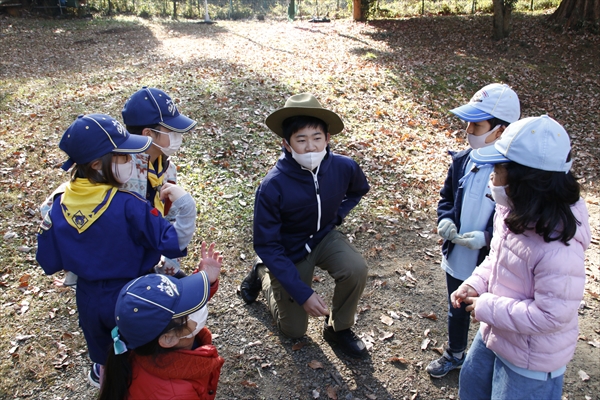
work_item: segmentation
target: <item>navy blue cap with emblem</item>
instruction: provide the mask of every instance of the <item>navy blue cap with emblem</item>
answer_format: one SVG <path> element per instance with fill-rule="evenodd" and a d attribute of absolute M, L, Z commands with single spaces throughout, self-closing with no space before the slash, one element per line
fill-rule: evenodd
<path fill-rule="evenodd" d="M 143 87 L 132 95 L 126 102 L 122 111 L 123 122 L 128 126 L 145 127 L 160 125 L 172 131 L 180 133 L 186 133 L 196 126 L 197 122 L 185 116 L 179 112 L 173 100 L 163 91 L 159 89 Z"/>
<path fill-rule="evenodd" d="M 88 114 L 79 116 L 64 133 L 58 146 L 70 157 L 62 166 L 65 171 L 69 170 L 74 163 L 83 164 L 93 161 L 109 153 L 126 154 L 143 153 L 152 143 L 151 138 L 138 135 L 131 135 L 123 125 L 110 116 L 103 114 Z"/>
<path fill-rule="evenodd" d="M 180 279 L 165 275 L 157 274 L 145 275 L 130 282 L 123 287 L 118 297 L 115 309 L 115 318 L 121 340 L 126 344 L 127 348 L 133 349 L 148 343 L 158 337 L 168 325 L 172 319 L 181 317 L 197 311 L 206 305 L 210 295 L 210 283 L 205 271 L 200 272 Z"/>

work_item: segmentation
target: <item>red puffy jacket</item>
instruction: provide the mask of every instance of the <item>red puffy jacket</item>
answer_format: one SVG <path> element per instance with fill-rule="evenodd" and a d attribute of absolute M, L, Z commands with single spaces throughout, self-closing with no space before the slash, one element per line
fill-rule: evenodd
<path fill-rule="evenodd" d="M 156 358 L 152 356 L 140 356 L 134 355 L 131 361 L 133 368 L 132 374 L 133 379 L 129 389 L 128 400 L 172 400 L 211 399 L 215 398 L 220 372 L 224 359 L 218 355 L 216 347 L 212 345 L 212 335 L 206 327 L 200 331 L 196 337 L 197 342 L 201 344 L 198 348 L 191 350 L 177 350 Z"/>

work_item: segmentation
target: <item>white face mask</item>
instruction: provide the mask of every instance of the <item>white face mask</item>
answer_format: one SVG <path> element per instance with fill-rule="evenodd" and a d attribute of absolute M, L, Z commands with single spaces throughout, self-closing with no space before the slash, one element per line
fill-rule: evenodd
<path fill-rule="evenodd" d="M 133 175 L 134 169 L 134 160 L 132 159 L 127 162 L 122 164 L 112 163 L 112 171 L 115 178 L 119 183 L 124 184 L 130 180 Z"/>
<path fill-rule="evenodd" d="M 479 149 L 493 144 L 497 139 L 489 143 L 486 143 L 486 139 L 501 127 L 501 125 L 498 125 L 486 133 L 478 136 L 471 134 L 467 134 L 468 144 L 474 149 Z"/>
<path fill-rule="evenodd" d="M 327 149 L 326 147 L 320 152 L 312 152 L 301 154 L 295 152 L 291 146 L 290 147 L 293 159 L 299 164 L 303 167 L 312 171 L 313 170 L 318 167 L 327 153 Z"/>
<path fill-rule="evenodd" d="M 205 325 L 208 315 L 208 307 L 204 306 L 199 310 L 193 313 L 188 315 L 188 320 L 194 321 L 196 324 L 195 328 L 190 334 L 180 337 L 180 339 L 186 339 L 195 337 Z"/>
<path fill-rule="evenodd" d="M 506 207 L 512 209 L 512 204 L 506 192 L 506 189 L 508 185 L 504 186 L 494 186 L 490 180 L 488 186 L 490 189 L 492 196 L 496 203 Z"/>
<path fill-rule="evenodd" d="M 168 157 L 174 155 L 179 150 L 182 143 L 182 135 L 181 133 L 169 131 L 170 132 L 162 132 L 158 130 L 152 129 L 152 131 L 168 135 L 170 143 L 168 147 L 164 147 L 160 146 L 153 141 L 152 144 L 160 149 L 164 155 Z"/>

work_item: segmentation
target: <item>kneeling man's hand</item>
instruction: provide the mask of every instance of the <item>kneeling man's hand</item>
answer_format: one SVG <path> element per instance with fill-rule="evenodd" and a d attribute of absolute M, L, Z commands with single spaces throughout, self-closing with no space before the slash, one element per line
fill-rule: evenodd
<path fill-rule="evenodd" d="M 327 306 L 321 297 L 315 292 L 314 292 L 303 305 L 304 310 L 311 316 L 316 317 L 329 315 L 329 311 Z"/>

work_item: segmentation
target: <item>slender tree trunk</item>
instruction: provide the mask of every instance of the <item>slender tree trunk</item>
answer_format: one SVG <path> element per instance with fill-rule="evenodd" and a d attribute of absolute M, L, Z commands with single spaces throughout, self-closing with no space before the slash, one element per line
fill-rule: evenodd
<path fill-rule="evenodd" d="M 177 0 L 173 0 L 173 19 L 177 19 Z"/>
<path fill-rule="evenodd" d="M 493 20 L 493 37 L 496 41 L 508 37 L 511 30 L 512 4 L 509 0 L 493 0 L 494 11 Z"/>
<path fill-rule="evenodd" d="M 503 0 L 493 0 L 493 7 L 494 11 L 493 18 L 493 39 L 498 40 L 504 38 L 504 33 L 503 10 Z"/>
<path fill-rule="evenodd" d="M 362 21 L 364 20 L 364 16 L 362 12 L 361 1 L 362 0 L 353 0 L 353 19 L 356 21 Z"/>
<path fill-rule="evenodd" d="M 597 24 L 600 20 L 600 0 L 563 0 L 557 9 L 548 19 L 564 25 L 565 29 L 577 29 L 582 27 L 586 23 L 593 23 Z"/>

